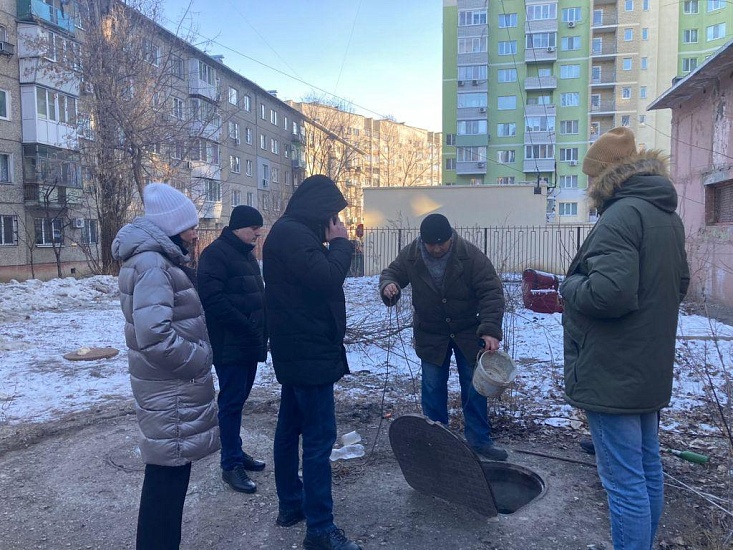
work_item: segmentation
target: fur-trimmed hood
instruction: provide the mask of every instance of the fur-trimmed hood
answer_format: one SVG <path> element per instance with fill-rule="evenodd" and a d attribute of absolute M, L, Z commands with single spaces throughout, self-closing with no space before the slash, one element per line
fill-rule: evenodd
<path fill-rule="evenodd" d="M 677 209 L 677 194 L 670 180 L 668 164 L 669 157 L 659 150 L 646 150 L 632 156 L 622 162 L 611 165 L 589 183 L 587 194 L 593 207 L 597 208 L 600 214 L 614 202 L 625 197 L 636 197 L 648 201 L 664 211 L 673 212 Z"/>

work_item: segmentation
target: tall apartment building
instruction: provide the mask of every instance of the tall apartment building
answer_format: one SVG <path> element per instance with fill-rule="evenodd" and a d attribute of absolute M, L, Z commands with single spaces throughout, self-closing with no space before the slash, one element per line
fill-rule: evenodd
<path fill-rule="evenodd" d="M 555 223 L 593 222 L 596 217 L 585 201 L 586 178 L 581 171 L 582 159 L 589 145 L 603 132 L 620 125 L 632 127 L 641 147 L 670 150 L 670 113 L 662 111 L 646 111 L 647 105 L 671 86 L 673 78 L 685 75 L 720 48 L 733 33 L 733 5 L 723 0 L 694 0 L 675 2 L 658 2 L 647 0 L 444 0 L 443 133 L 445 137 L 443 154 L 445 184 L 508 184 L 527 182 L 547 184 L 548 221 Z"/>
<path fill-rule="evenodd" d="M 81 4 L 71 0 L 0 0 L 0 279 L 51 276 L 84 270 L 102 256 L 99 219 L 89 191 L 95 184 L 92 168 L 86 164 L 82 146 L 95 140 L 107 121 L 90 115 L 93 86 L 85 79 L 82 64 L 69 64 L 91 34 L 84 29 Z M 151 119 L 150 132 L 157 137 L 142 145 L 146 181 L 165 181 L 187 192 L 199 207 L 200 227 L 216 230 L 225 225 L 232 207 L 246 203 L 260 208 L 267 224 L 278 218 L 289 196 L 304 177 L 303 149 L 304 139 L 304 115 L 225 65 L 221 58 L 207 54 L 148 19 L 139 16 L 139 24 L 145 26 L 138 47 L 153 72 L 166 75 L 164 86 L 147 95 L 143 75 L 132 76 L 126 100 Z"/>
<path fill-rule="evenodd" d="M 334 179 L 349 203 L 343 215 L 346 225 L 352 230 L 363 221 L 363 187 L 412 187 L 438 185 L 442 184 L 441 153 L 442 134 L 410 126 L 387 119 L 374 119 L 318 102 L 288 102 L 305 115 L 305 167 L 308 174 L 323 173 Z"/>

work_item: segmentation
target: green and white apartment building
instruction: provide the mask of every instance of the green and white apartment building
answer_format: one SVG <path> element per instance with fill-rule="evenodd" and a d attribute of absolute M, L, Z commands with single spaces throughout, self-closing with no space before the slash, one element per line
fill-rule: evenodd
<path fill-rule="evenodd" d="M 598 136 L 615 126 L 629 126 L 635 133 L 640 147 L 670 150 L 670 111 L 648 111 L 647 106 L 671 86 L 674 78 L 685 76 L 726 43 L 733 33 L 733 2 L 722 0 L 693 0 L 674 2 L 657 0 L 443 0 L 443 179 L 447 185 L 477 185 L 534 183 L 547 190 L 547 220 L 552 223 L 580 223 L 596 221 L 596 213 L 589 209 L 584 196 L 588 178 L 581 171 L 583 155 Z"/>

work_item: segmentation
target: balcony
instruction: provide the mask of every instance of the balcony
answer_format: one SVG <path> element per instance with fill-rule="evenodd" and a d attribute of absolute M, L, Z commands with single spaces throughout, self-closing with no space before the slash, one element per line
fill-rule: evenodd
<path fill-rule="evenodd" d="M 603 100 L 599 102 L 591 104 L 590 111 L 592 115 L 602 114 L 606 113 L 611 114 L 615 113 L 616 109 L 614 100 Z"/>
<path fill-rule="evenodd" d="M 222 209 L 222 201 L 203 201 L 199 209 L 199 217 L 202 219 L 218 219 L 221 217 Z"/>
<path fill-rule="evenodd" d="M 591 55 L 592 59 L 601 59 L 605 57 L 612 58 L 617 54 L 617 48 L 615 42 L 610 44 L 605 44 L 600 48 L 592 48 Z"/>
<path fill-rule="evenodd" d="M 552 131 L 525 131 L 524 138 L 524 145 L 547 144 L 553 143 L 555 142 L 554 138 L 555 134 L 554 130 Z"/>
<path fill-rule="evenodd" d="M 604 13 L 593 16 L 592 24 L 591 26 L 594 32 L 615 32 L 618 22 L 618 17 L 616 13 L 603 12 Z"/>
<path fill-rule="evenodd" d="M 525 78 L 524 85 L 524 90 L 553 90 L 557 88 L 557 78 L 554 76 L 550 76 L 548 77 L 529 77 Z"/>
<path fill-rule="evenodd" d="M 591 78 L 591 86 L 596 88 L 609 87 L 614 87 L 616 83 L 616 75 L 615 71 L 607 73 L 602 73 L 600 76 Z"/>
<path fill-rule="evenodd" d="M 541 104 L 539 105 L 525 105 L 525 116 L 529 117 L 532 116 L 556 116 L 556 104 Z"/>
<path fill-rule="evenodd" d="M 456 174 L 459 175 L 486 174 L 486 162 L 480 161 L 460 161 L 456 163 Z"/>
<path fill-rule="evenodd" d="M 554 158 L 546 159 L 525 159 L 523 163 L 523 171 L 526 173 L 534 173 L 539 171 L 541 173 L 554 172 L 555 168 L 555 162 Z"/>
<path fill-rule="evenodd" d="M 65 208 L 70 205 L 76 205 L 81 204 L 83 191 L 79 188 L 50 185 L 46 185 L 37 183 L 24 183 L 24 202 L 26 206 L 30 207 L 34 206 L 54 209 L 56 210 Z"/>
<path fill-rule="evenodd" d="M 292 168 L 295 169 L 305 168 L 305 163 L 302 159 L 298 158 L 293 158 L 292 161 Z"/>
<path fill-rule="evenodd" d="M 63 30 L 72 35 L 75 33 L 75 23 L 69 12 L 72 6 L 69 2 L 66 9 L 56 7 L 48 4 L 42 0 L 18 0 L 17 8 L 18 12 L 18 20 L 31 22 L 42 21 Z"/>
<path fill-rule="evenodd" d="M 551 46 L 550 47 L 538 48 L 527 48 L 525 51 L 525 63 L 532 63 L 553 62 L 557 60 L 557 52 L 555 47 Z"/>

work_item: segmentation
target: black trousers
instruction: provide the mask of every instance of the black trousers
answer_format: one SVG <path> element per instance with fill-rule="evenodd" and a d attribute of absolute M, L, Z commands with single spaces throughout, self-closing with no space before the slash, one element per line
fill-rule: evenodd
<path fill-rule="evenodd" d="M 145 476 L 142 489 L 138 519 L 136 545 L 136 550 L 178 550 L 180 545 L 183 508 L 190 477 L 191 463 L 182 466 L 172 467 L 147 464 L 145 468 Z"/>

